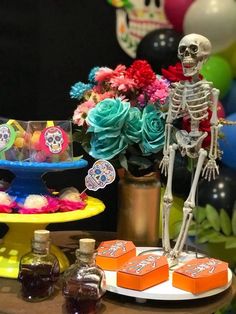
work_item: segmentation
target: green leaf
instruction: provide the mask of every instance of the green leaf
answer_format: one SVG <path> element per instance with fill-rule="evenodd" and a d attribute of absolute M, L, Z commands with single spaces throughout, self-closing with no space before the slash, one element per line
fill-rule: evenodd
<path fill-rule="evenodd" d="M 202 230 L 198 233 L 197 242 L 200 243 L 205 243 L 210 241 L 208 240 L 210 240 L 217 235 L 219 234 L 216 231 L 212 230 Z"/>
<path fill-rule="evenodd" d="M 196 236 L 197 232 L 195 231 L 197 231 L 196 226 L 197 225 L 193 222 L 191 222 L 188 232 L 188 235 L 191 236 Z"/>
<path fill-rule="evenodd" d="M 77 161 L 81 159 L 82 157 L 83 159 L 83 155 L 79 155 L 81 156 L 77 156 L 73 157 L 73 161 Z"/>
<path fill-rule="evenodd" d="M 226 241 L 227 239 L 228 238 L 223 235 L 219 233 L 215 233 L 215 235 L 212 234 L 212 235 L 209 240 L 210 243 L 221 243 Z"/>
<path fill-rule="evenodd" d="M 236 236 L 236 209 L 234 209 L 232 217 L 232 230 L 234 235 Z"/>
<path fill-rule="evenodd" d="M 188 235 L 191 236 L 196 236 L 197 232 L 196 233 L 196 229 L 192 229 L 188 231 Z"/>
<path fill-rule="evenodd" d="M 201 223 L 206 217 L 206 209 L 203 207 L 197 206 L 199 207 L 194 208 L 193 213 L 194 219 L 195 219 L 197 223 Z"/>
<path fill-rule="evenodd" d="M 181 228 L 182 222 L 182 220 L 178 221 L 176 221 L 172 226 L 172 236 L 174 239 L 177 238 L 177 237 L 179 234 Z"/>
<path fill-rule="evenodd" d="M 205 230 L 211 228 L 212 228 L 212 226 L 208 220 L 206 218 L 198 227 Z"/>
<path fill-rule="evenodd" d="M 225 248 L 228 249 L 236 248 L 236 237 L 231 237 L 227 238 L 226 245 L 225 243 Z"/>
<path fill-rule="evenodd" d="M 221 229 L 226 236 L 230 236 L 232 232 L 231 221 L 231 220 L 227 212 L 223 209 L 221 209 L 220 212 L 220 221 Z"/>
<path fill-rule="evenodd" d="M 219 214 L 215 208 L 209 204 L 207 204 L 206 209 L 206 216 L 211 225 L 216 231 L 220 231 L 220 218 Z"/>

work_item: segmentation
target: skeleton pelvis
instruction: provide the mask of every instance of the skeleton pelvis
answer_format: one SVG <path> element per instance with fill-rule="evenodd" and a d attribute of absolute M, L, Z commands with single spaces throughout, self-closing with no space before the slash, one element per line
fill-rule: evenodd
<path fill-rule="evenodd" d="M 176 132 L 175 137 L 176 135 L 176 140 L 179 146 L 180 151 L 182 155 L 183 156 L 187 155 L 188 156 L 191 158 L 197 158 L 199 154 L 199 151 L 202 146 L 202 144 L 203 140 L 207 137 L 208 133 L 206 132 L 200 132 L 202 133 L 198 136 L 197 137 L 193 136 L 185 130 L 180 130 Z"/>

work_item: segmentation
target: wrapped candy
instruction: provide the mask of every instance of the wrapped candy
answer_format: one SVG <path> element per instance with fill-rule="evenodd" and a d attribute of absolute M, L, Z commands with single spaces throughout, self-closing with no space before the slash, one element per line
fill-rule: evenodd
<path fill-rule="evenodd" d="M 58 200 L 55 198 L 48 196 L 39 195 L 35 194 L 32 194 L 27 196 L 22 206 L 20 206 L 19 213 L 24 214 L 32 214 L 49 213 L 53 213 L 57 211 L 59 207 Z"/>
<path fill-rule="evenodd" d="M 16 202 L 11 197 L 9 194 L 3 191 L 0 191 L 0 213 L 11 213 L 14 207 L 15 208 L 16 206 Z"/>
<path fill-rule="evenodd" d="M 80 194 L 78 190 L 77 189 L 73 187 L 68 187 L 70 188 L 66 188 L 60 191 L 59 196 L 59 202 L 60 206 L 59 211 L 63 211 L 63 212 L 76 210 L 80 209 L 84 209 L 86 205 L 85 199 L 87 197 L 85 193 Z"/>

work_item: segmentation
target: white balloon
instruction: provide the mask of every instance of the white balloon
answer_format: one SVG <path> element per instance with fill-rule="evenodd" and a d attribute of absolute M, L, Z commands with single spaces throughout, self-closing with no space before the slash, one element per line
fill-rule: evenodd
<path fill-rule="evenodd" d="M 236 1 L 232 0 L 196 0 L 188 9 L 184 18 L 184 34 L 196 33 L 200 34 L 206 37 L 211 41 L 213 53 L 221 51 L 229 47 L 236 39 Z"/>

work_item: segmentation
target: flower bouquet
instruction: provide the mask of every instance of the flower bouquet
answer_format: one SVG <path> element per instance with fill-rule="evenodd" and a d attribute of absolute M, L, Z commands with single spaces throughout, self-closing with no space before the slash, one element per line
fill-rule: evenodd
<path fill-rule="evenodd" d="M 78 103 L 73 116 L 73 121 L 77 128 L 74 134 L 74 140 L 81 143 L 86 152 L 94 158 L 110 160 L 116 168 L 125 168 L 135 176 L 141 176 L 157 169 L 158 153 L 162 150 L 164 143 L 165 116 L 167 111 L 166 105 L 169 89 L 169 81 L 156 75 L 149 64 L 143 60 L 136 60 L 128 67 L 121 64 L 114 69 L 106 67 L 96 67 L 91 70 L 88 77 L 88 83 L 78 82 L 72 86 L 70 93 L 71 98 L 75 99 Z"/>

